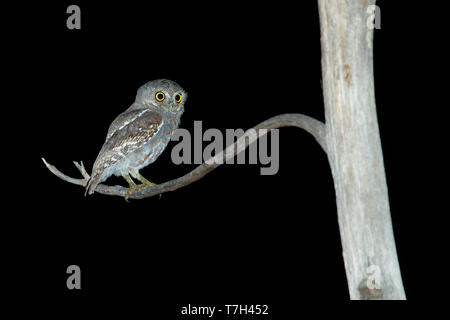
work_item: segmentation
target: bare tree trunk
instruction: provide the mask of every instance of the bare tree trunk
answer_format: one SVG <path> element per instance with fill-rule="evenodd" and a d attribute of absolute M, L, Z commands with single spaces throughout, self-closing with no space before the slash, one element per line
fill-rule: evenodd
<path fill-rule="evenodd" d="M 367 9 L 376 1 L 364 0 L 319 0 L 319 8 L 321 31 L 323 90 L 325 108 L 328 156 L 334 180 L 341 240 L 348 284 L 351 299 L 406 299 L 403 286 L 397 256 L 391 221 L 383 159 L 377 119 L 374 91 L 372 42 L 373 31 L 365 24 L 368 18 Z"/>

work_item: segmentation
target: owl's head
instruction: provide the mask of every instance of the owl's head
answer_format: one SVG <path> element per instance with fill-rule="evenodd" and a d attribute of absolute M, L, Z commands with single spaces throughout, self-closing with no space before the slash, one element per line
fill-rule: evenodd
<path fill-rule="evenodd" d="M 178 84 L 173 81 L 165 79 L 159 79 L 148 82 L 139 88 L 136 97 L 135 103 L 138 104 L 154 108 L 161 108 L 166 111 L 175 114 L 181 115 L 184 111 L 184 107 L 187 97 L 187 93 Z"/>

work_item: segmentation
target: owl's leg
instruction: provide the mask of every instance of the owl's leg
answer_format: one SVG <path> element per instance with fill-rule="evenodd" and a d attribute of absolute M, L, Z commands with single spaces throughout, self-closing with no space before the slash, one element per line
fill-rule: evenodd
<path fill-rule="evenodd" d="M 125 200 L 128 201 L 128 197 L 132 194 L 135 189 L 137 189 L 137 185 L 135 183 L 129 175 L 128 173 L 122 172 L 122 177 L 128 182 L 129 186 L 129 188 L 127 193 L 125 196 Z"/>
<path fill-rule="evenodd" d="M 141 183 L 141 184 L 136 186 L 137 189 L 140 190 L 153 186 L 157 185 L 156 184 L 149 181 L 145 178 L 137 171 L 131 173 L 133 177 L 140 181 Z"/>

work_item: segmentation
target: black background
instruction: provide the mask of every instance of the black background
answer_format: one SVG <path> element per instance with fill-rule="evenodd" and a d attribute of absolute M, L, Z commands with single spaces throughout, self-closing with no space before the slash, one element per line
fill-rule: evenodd
<path fill-rule="evenodd" d="M 341 250 L 332 177 L 325 154 L 310 135 L 296 128 L 283 128 L 280 132 L 280 165 L 278 173 L 272 176 L 260 176 L 260 165 L 224 165 L 195 183 L 176 191 L 147 199 L 126 202 L 121 198 L 97 194 L 85 197 L 83 188 L 63 181 L 50 174 L 41 161 L 42 157 L 68 175 L 79 177 L 72 160 L 82 160 L 90 171 L 112 120 L 132 103 L 138 87 L 152 79 L 167 78 L 177 82 L 190 94 L 180 126 L 192 132 L 194 120 L 202 120 L 204 129 L 248 128 L 276 114 L 296 112 L 324 120 L 321 80 L 319 20 L 316 1 L 307 1 L 298 7 L 288 3 L 247 3 L 185 4 L 148 2 L 144 4 L 125 2 L 119 4 L 78 2 L 81 9 L 81 30 L 68 30 L 66 9 L 72 2 L 34 5 L 10 26 L 12 31 L 20 31 L 21 37 L 11 37 L 14 58 L 20 57 L 22 63 L 10 62 L 21 70 L 13 93 L 27 118 L 23 123 L 30 144 L 20 162 L 22 178 L 18 186 L 30 181 L 34 192 L 11 199 L 18 205 L 10 215 L 12 259 L 5 263 L 20 274 L 12 277 L 17 294 L 37 297 L 42 308 L 61 305 L 71 310 L 93 305 L 114 309 L 122 306 L 148 314 L 177 319 L 183 305 L 268 304 L 274 319 L 283 314 L 296 314 L 311 301 L 345 302 L 349 299 Z M 427 259 L 433 254 L 419 239 L 417 228 L 421 224 L 428 239 L 432 233 L 417 213 L 421 210 L 417 176 L 410 175 L 422 153 L 415 148 L 422 138 L 413 131 L 414 103 L 421 104 L 419 98 L 411 96 L 418 89 L 414 74 L 418 69 L 418 58 L 404 54 L 415 40 L 398 21 L 406 9 L 379 0 L 382 13 L 381 29 L 375 31 L 374 55 L 377 109 L 389 191 L 392 218 L 406 294 L 410 300 L 422 297 L 421 288 L 436 280 L 422 277 Z M 178 177 L 193 169 L 195 165 L 174 165 L 170 158 L 173 141 L 161 157 L 141 173 L 152 181 L 161 182 Z M 82 290 L 66 289 L 66 268 L 72 264 L 80 265 L 82 273 Z M 433 220 L 438 213 L 429 208 L 423 212 Z M 108 184 L 127 184 L 119 178 L 110 178 Z M 417 29 L 414 37 L 428 38 Z"/>

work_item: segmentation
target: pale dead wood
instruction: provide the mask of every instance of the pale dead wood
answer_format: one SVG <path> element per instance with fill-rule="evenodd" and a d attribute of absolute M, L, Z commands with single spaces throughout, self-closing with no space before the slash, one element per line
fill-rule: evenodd
<path fill-rule="evenodd" d="M 334 179 L 340 233 L 350 298 L 367 300 L 382 299 L 406 299 L 402 282 L 392 227 L 383 159 L 375 102 L 372 47 L 373 31 L 367 24 L 369 6 L 375 4 L 375 0 L 319 0 L 319 9 L 321 33 L 323 94 L 325 108 L 328 156 Z"/>

